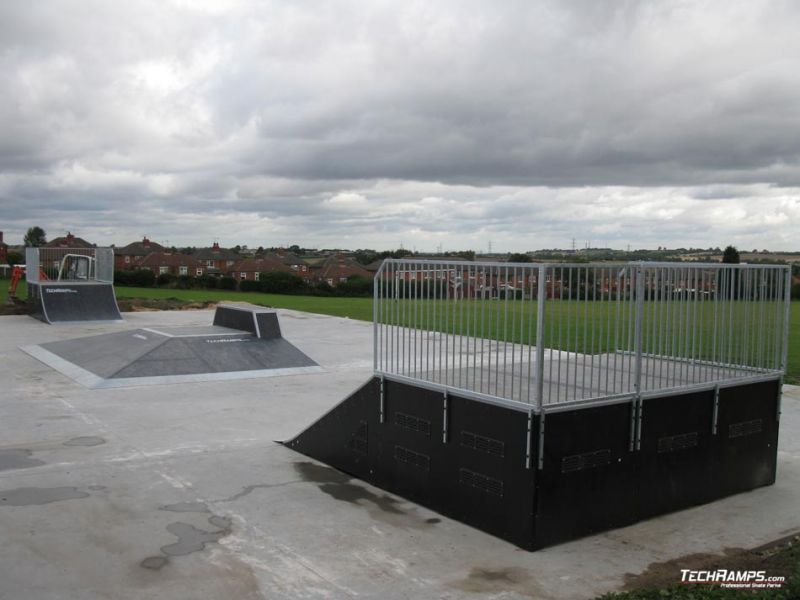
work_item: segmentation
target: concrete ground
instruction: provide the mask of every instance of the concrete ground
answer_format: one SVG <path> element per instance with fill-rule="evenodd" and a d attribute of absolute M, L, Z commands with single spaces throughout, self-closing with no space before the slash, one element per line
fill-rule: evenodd
<path fill-rule="evenodd" d="M 327 371 L 322 373 L 226 382 L 209 382 L 90 391 L 18 350 L 20 346 L 131 328 L 206 325 L 212 321 L 211 311 L 125 314 L 126 325 L 45 325 L 25 316 L 0 318 L 0 600 L 113 599 L 404 598 L 508 598 L 581 599 L 621 588 L 628 574 L 637 574 L 684 555 L 753 547 L 800 531 L 800 388 L 787 386 L 784 396 L 777 485 L 533 553 L 528 552 L 409 502 L 391 503 L 381 490 L 346 478 L 273 442 L 295 435 L 371 376 L 371 323 L 280 310 L 281 326 L 286 337 Z"/>

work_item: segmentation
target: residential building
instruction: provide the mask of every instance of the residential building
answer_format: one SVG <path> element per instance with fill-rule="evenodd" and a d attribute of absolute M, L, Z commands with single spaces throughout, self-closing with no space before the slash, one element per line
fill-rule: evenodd
<path fill-rule="evenodd" d="M 340 254 L 329 256 L 318 268 L 318 272 L 313 276 L 316 280 L 329 283 L 327 284 L 334 286 L 346 281 L 351 277 L 356 276 L 370 278 L 374 275 L 368 271 L 365 267 L 353 259 Z"/>
<path fill-rule="evenodd" d="M 192 276 L 202 276 L 206 271 L 204 265 L 192 256 L 178 253 L 168 252 L 152 252 L 145 257 L 138 263 L 138 268 L 151 270 L 157 275 L 168 273 L 177 276 L 185 275 Z"/>
<path fill-rule="evenodd" d="M 49 242 L 45 243 L 43 247 L 48 248 L 67 248 L 84 249 L 93 248 L 96 246 L 82 238 L 74 236 L 71 232 L 68 232 L 66 236 L 55 238 Z"/>
<path fill-rule="evenodd" d="M 145 257 L 154 252 L 164 252 L 166 249 L 161 245 L 150 240 L 146 236 L 139 242 L 133 242 L 121 248 L 115 249 L 115 269 L 120 270 L 131 270 L 136 269 Z"/>
<path fill-rule="evenodd" d="M 292 273 L 307 279 L 310 275 L 310 267 L 308 262 L 296 255 L 283 249 L 280 249 L 275 252 L 265 254 L 264 257 L 277 261 L 288 267 Z"/>
<path fill-rule="evenodd" d="M 205 272 L 211 275 L 226 275 L 231 271 L 234 264 L 242 259 L 240 256 L 231 250 L 220 247 L 218 243 L 214 242 L 211 248 L 203 248 L 197 249 L 192 257 L 201 263 Z"/>
<path fill-rule="evenodd" d="M 286 272 L 293 273 L 292 269 L 280 261 L 276 260 L 272 257 L 266 256 L 267 257 L 251 258 L 238 261 L 228 270 L 228 275 L 238 280 L 259 281 L 261 274 L 269 272 Z"/>

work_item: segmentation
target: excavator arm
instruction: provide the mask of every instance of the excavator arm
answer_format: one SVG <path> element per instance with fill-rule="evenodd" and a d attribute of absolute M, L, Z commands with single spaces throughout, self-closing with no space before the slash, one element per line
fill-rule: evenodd
<path fill-rule="evenodd" d="M 19 282 L 25 277 L 26 271 L 24 266 L 16 266 L 12 268 L 12 275 L 7 298 L 6 304 L 12 305 L 22 303 L 17 297 L 16 293 Z M 39 272 L 39 276 L 40 280 L 46 280 L 50 279 L 40 267 Z"/>

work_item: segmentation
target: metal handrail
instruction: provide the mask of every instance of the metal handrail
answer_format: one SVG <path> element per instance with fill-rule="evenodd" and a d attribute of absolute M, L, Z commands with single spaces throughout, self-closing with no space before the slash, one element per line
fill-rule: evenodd
<path fill-rule="evenodd" d="M 373 348 L 375 374 L 497 402 L 498 398 L 537 410 L 569 402 L 631 396 L 635 398 L 658 391 L 757 377 L 773 378 L 785 371 L 788 342 L 790 272 L 788 266 L 709 263 L 628 262 L 624 263 L 520 263 L 402 258 L 384 260 L 374 277 Z"/>

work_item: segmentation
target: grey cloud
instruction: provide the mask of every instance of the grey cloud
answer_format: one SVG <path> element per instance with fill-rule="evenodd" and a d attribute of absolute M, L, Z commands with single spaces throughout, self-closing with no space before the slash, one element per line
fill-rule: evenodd
<path fill-rule="evenodd" d="M 761 239 L 760 245 L 791 244 L 788 228 L 798 216 L 794 195 L 800 184 L 800 37 L 800 8 L 790 0 L 690 3 L 663 1 L 551 2 L 317 2 L 216 3 L 148 0 L 129 4 L 97 1 L 27 2 L 9 0 L 0 4 L 0 184 L 1 227 L 15 236 L 35 221 L 50 228 L 89 229 L 102 241 L 124 242 L 144 229 L 184 243 L 200 243 L 193 236 L 231 235 L 231 242 L 335 244 L 346 235 L 356 245 L 396 245 L 389 235 L 423 244 L 483 245 L 488 235 L 509 249 L 567 244 L 572 236 L 648 245 L 710 240 L 716 245 L 736 236 Z M 365 200 L 360 206 L 331 202 L 340 193 L 361 194 Z M 735 207 L 737 218 L 721 219 L 722 206 Z M 681 214 L 666 209 L 681 204 Z"/>

